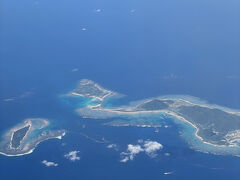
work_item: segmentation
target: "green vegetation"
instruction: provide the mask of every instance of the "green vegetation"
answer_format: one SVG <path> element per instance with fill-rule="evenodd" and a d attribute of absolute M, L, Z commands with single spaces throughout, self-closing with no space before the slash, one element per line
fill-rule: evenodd
<path fill-rule="evenodd" d="M 137 106 L 138 111 L 139 110 L 146 110 L 148 111 L 159 110 L 168 108 L 169 105 L 167 105 L 171 103 L 171 101 L 169 100 L 165 100 L 167 101 L 163 100 L 154 99 Z"/>
<path fill-rule="evenodd" d="M 101 98 L 105 96 L 110 93 L 110 92 L 102 88 L 93 82 L 89 80 L 87 80 L 83 79 L 85 80 L 81 80 L 79 86 L 75 89 L 72 91 L 75 93 L 77 93 L 83 96 L 90 97 L 97 97 Z"/>
<path fill-rule="evenodd" d="M 24 137 L 28 131 L 30 127 L 30 125 L 27 126 L 22 128 L 14 132 L 13 136 L 12 137 L 12 141 L 11 143 L 13 148 L 18 148 L 20 145 L 21 141 Z"/>
<path fill-rule="evenodd" d="M 240 116 L 226 112 L 216 108 L 212 109 L 211 108 L 194 105 L 195 106 L 183 106 L 179 107 L 178 111 L 179 115 L 183 117 L 197 126 L 199 129 L 198 135 L 200 136 L 207 141 L 209 141 L 213 143 L 221 145 L 224 144 L 228 144 L 228 143 L 225 139 L 225 137 L 229 132 L 234 131 L 240 129 Z"/>

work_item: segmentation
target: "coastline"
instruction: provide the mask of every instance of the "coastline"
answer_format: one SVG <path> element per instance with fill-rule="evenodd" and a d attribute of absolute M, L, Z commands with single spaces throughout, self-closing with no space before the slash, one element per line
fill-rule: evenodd
<path fill-rule="evenodd" d="M 117 108 L 105 108 L 101 106 L 101 103 L 97 105 L 90 105 L 84 108 L 91 110 L 90 111 L 96 112 L 96 118 L 98 117 L 97 112 L 103 113 L 103 115 L 105 111 L 106 115 L 106 119 L 107 118 L 112 116 L 113 117 L 117 115 L 127 115 L 148 114 L 166 114 L 179 121 L 181 121 L 190 125 L 191 125 L 191 127 L 195 129 L 195 131 L 194 136 L 198 139 L 203 143 L 212 146 L 220 148 L 234 147 L 238 147 L 235 144 L 231 145 L 222 145 L 214 144 L 210 142 L 207 141 L 200 136 L 199 135 L 199 128 L 193 123 L 183 117 L 179 115 L 175 112 L 168 109 L 158 110 L 149 110 L 151 111 L 145 110 L 136 110 L 136 106 L 150 101 L 153 99 L 166 100 L 173 100 L 178 103 L 182 105 L 191 106 L 198 106 L 207 108 L 212 109 L 219 109 L 227 113 L 230 113 L 235 115 L 240 116 L 238 111 L 236 110 L 231 111 L 230 108 L 226 108 L 218 105 L 207 104 L 207 102 L 202 101 L 206 104 L 200 103 L 195 103 L 189 100 L 182 98 L 178 96 L 178 98 L 174 98 L 173 96 L 169 98 L 164 97 L 160 98 L 161 97 L 154 98 L 150 98 L 133 102 L 130 102 L 131 105 L 127 106 L 121 106 Z M 78 110 L 80 110 L 83 108 L 80 108 L 77 110 L 79 114 L 82 115 Z M 100 117 L 104 119 L 104 115 Z M 201 100 L 199 98 L 198 100 L 201 101 Z M 93 113 L 94 117 L 95 113 Z M 111 113 L 109 114 L 106 113 Z"/>
<path fill-rule="evenodd" d="M 13 149 L 18 149 L 19 148 L 21 143 L 25 140 L 27 136 L 30 132 L 32 127 L 32 124 L 29 122 L 28 122 L 24 125 L 25 127 L 28 126 L 29 125 L 30 126 L 28 130 L 20 142 L 19 147 L 17 148 L 13 148 L 12 145 L 12 140 L 15 132 L 19 130 L 20 129 L 25 128 L 23 127 L 21 127 L 15 130 L 16 129 L 12 129 L 13 131 L 12 136 L 11 134 L 10 144 L 10 148 Z"/>
<path fill-rule="evenodd" d="M 38 142 L 34 147 L 35 148 L 33 148 L 26 152 L 21 154 L 11 155 L 13 154 L 8 154 L 1 152 L 0 151 L 0 155 L 9 156 L 9 157 L 18 156 L 22 156 L 33 153 L 34 151 L 41 142 L 46 141 L 50 139 L 57 139 L 61 140 L 63 136 L 67 135 L 66 134 L 65 130 L 62 135 L 54 137 L 50 137 Z"/>
<path fill-rule="evenodd" d="M 124 118 L 115 126 L 126 126 L 149 127 L 156 127 L 162 118 L 158 119 L 158 116 L 151 124 L 151 120 L 148 121 L 146 116 L 151 115 L 164 115 L 169 117 L 176 124 L 180 124 L 184 130 L 182 134 L 183 137 L 189 144 L 194 146 L 193 148 L 204 152 L 221 153 L 225 151 L 228 154 L 240 155 L 240 147 L 238 143 L 240 142 L 240 129 L 234 128 L 234 126 L 227 126 L 221 134 L 215 136 L 215 133 L 221 133 L 221 126 L 224 127 L 224 122 L 221 118 L 221 115 L 226 115 L 226 118 L 229 118 L 229 122 L 233 122 L 240 119 L 240 110 L 230 108 L 214 104 L 209 103 L 206 101 L 196 97 L 185 95 L 166 95 L 148 98 L 135 101 L 131 101 L 126 104 L 117 106 L 111 105 L 106 106 L 107 99 L 118 97 L 118 93 L 105 89 L 96 83 L 90 80 L 85 79 L 80 81 L 79 87 L 69 92 L 66 96 L 73 97 L 81 96 L 84 100 L 86 98 L 88 103 L 80 106 L 75 109 L 75 112 L 83 118 L 99 119 Z M 156 108 L 142 109 L 138 107 L 144 104 L 153 101 L 151 100 L 167 101 L 165 103 L 167 107 L 156 105 L 154 105 Z M 184 108 L 190 109 L 185 114 L 180 111 Z M 205 130 L 210 133 L 214 133 L 215 137 L 211 137 L 212 135 L 205 134 Z M 208 121 L 203 123 L 201 119 L 209 117 Z M 114 125 L 114 120 L 105 124 Z M 213 127 L 208 127 L 207 123 L 212 123 Z M 136 118 L 131 124 L 131 117 Z M 141 116 L 139 120 L 134 115 Z M 197 112 L 207 113 L 202 115 Z M 218 125 L 218 120 L 222 123 Z M 81 93 L 75 93 L 76 90 Z M 220 112 L 214 116 L 210 116 Z M 144 120 L 140 120 L 142 116 Z M 239 122 L 234 124 L 239 125 Z M 192 112 L 194 114 L 188 114 Z M 124 120 L 126 117 L 127 121 Z"/>

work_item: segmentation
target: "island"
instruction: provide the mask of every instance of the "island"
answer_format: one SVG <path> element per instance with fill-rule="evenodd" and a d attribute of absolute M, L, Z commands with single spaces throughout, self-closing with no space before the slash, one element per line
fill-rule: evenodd
<path fill-rule="evenodd" d="M 100 100 L 101 101 L 102 101 L 108 97 L 113 96 L 117 96 L 117 93 L 114 92 L 109 90 L 105 89 L 96 83 L 90 80 L 86 79 L 82 79 L 78 84 L 77 88 L 73 90 L 73 91 L 69 93 L 76 96 L 88 97 Z"/>
<path fill-rule="evenodd" d="M 28 125 L 26 126 L 21 128 L 13 132 L 12 136 L 11 145 L 12 148 L 17 148 L 19 147 L 22 140 L 26 135 L 30 128 L 30 125 Z"/>
<path fill-rule="evenodd" d="M 27 154 L 32 153 L 39 143 L 46 140 L 54 138 L 61 139 L 65 134 L 65 130 L 54 130 L 46 129 L 49 127 L 50 121 L 46 119 L 40 118 L 28 118 L 30 119 L 26 119 L 21 123 L 17 124 L 17 125 L 10 129 L 4 134 L 2 135 L 0 143 L 0 154 L 7 156 L 19 156 Z"/>
<path fill-rule="evenodd" d="M 156 99 L 152 99 L 150 100 L 145 102 L 137 106 L 137 109 L 140 110 L 146 110 L 146 111 L 150 110 L 150 111 L 154 110 L 158 110 L 165 109 L 169 107 L 169 105 L 174 103 L 174 101 L 170 100 L 162 100 Z"/>
<path fill-rule="evenodd" d="M 172 95 L 150 98 L 129 103 L 128 105 L 114 106 L 110 107 L 105 105 L 108 100 L 103 97 L 109 96 L 114 97 L 117 93 L 105 89 L 93 81 L 87 80 L 82 80 L 78 86 L 72 92 L 73 95 L 81 94 L 82 97 L 93 99 L 98 99 L 102 100 L 95 104 L 85 104 L 85 106 L 80 107 L 76 107 L 75 111 L 81 116 L 85 118 L 106 119 L 110 119 L 110 122 L 104 124 L 108 125 L 121 126 L 127 126 L 156 127 L 161 124 L 162 119 L 172 119 L 174 123 L 179 124 L 183 127 L 190 127 L 194 129 L 194 134 L 188 134 L 188 136 L 192 136 L 192 138 L 186 138 L 194 149 L 195 146 L 201 146 L 198 144 L 204 144 L 199 149 L 210 153 L 214 148 L 214 153 L 218 153 L 221 154 L 222 150 L 232 152 L 230 154 L 234 151 L 235 155 L 240 155 L 240 111 L 208 103 L 200 99 L 194 97 L 183 95 Z M 155 117 L 159 117 L 157 121 Z M 195 144 L 197 140 L 199 143 Z"/>
<path fill-rule="evenodd" d="M 240 141 L 240 117 L 239 113 L 227 110 L 222 107 L 214 107 L 210 105 L 196 104 L 190 102 L 186 100 L 180 98 L 176 99 L 163 99 L 153 99 L 149 101 L 142 103 L 137 107 L 138 110 L 140 106 L 142 110 L 149 111 L 154 111 L 163 110 L 160 112 L 168 114 L 177 118 L 179 118 L 191 124 L 196 127 L 197 131 L 196 135 L 200 138 L 205 142 L 211 143 L 215 145 L 234 145 Z"/>

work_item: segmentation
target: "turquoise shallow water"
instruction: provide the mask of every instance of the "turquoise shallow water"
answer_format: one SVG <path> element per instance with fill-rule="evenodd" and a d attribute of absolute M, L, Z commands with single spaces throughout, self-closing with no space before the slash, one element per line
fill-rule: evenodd
<path fill-rule="evenodd" d="M 237 146 L 226 146 L 222 147 L 207 143 L 203 141 L 196 136 L 197 129 L 195 127 L 188 123 L 169 115 L 165 113 L 151 113 L 153 114 L 145 113 L 134 114 L 126 115 L 128 114 L 122 115 L 114 114 L 110 115 L 107 113 L 101 112 L 99 116 L 97 112 L 90 111 L 86 113 L 86 117 L 96 117 L 93 119 L 107 119 L 105 125 L 116 126 L 120 127 L 123 126 L 147 127 L 160 128 L 170 128 L 169 123 L 176 125 L 180 128 L 179 134 L 182 139 L 185 140 L 189 147 L 197 151 L 221 155 L 227 155 L 240 156 L 240 146 L 236 145 Z M 225 110 L 231 111 L 231 112 L 235 111 L 239 112 L 239 110 L 234 110 L 216 105 L 212 105 L 207 103 L 207 101 L 202 100 L 198 98 L 194 97 L 179 95 L 167 95 L 160 98 L 181 99 L 186 100 L 192 103 L 195 103 L 201 105 L 212 107 L 216 107 Z M 87 98 L 82 98 L 82 103 L 77 104 L 76 106 L 71 108 L 76 110 L 85 106 L 93 104 L 91 99 Z M 107 108 L 111 109 L 118 108 L 112 104 L 111 97 L 101 102 L 96 102 L 102 104 L 103 108 Z M 125 107 L 125 108 L 134 107 L 140 104 L 146 100 L 138 100 L 140 101 L 130 102 L 130 106 L 127 105 L 123 106 L 120 105 L 119 107 Z M 117 100 L 115 97 L 115 103 Z"/>
<path fill-rule="evenodd" d="M 88 101 L 73 100 L 71 98 L 69 102 L 63 101 L 59 96 L 54 93 L 47 94 L 43 93 L 40 97 L 40 94 L 24 99 L 24 103 L 27 107 L 24 111 L 42 115 L 42 117 L 48 116 L 55 128 L 64 128 L 69 132 L 61 141 L 57 140 L 51 140 L 41 143 L 32 154 L 20 157 L 10 157 L 0 156 L 0 174 L 2 179 L 10 179 L 21 178 L 30 179 L 34 178 L 39 180 L 56 178 L 61 179 L 71 178 L 76 180 L 80 177 L 84 179 L 99 179 L 99 177 L 103 177 L 107 179 L 128 179 L 129 176 L 140 179 L 146 179 L 147 176 L 151 179 L 160 178 L 158 179 L 195 178 L 201 179 L 206 178 L 216 178 L 225 180 L 230 176 L 234 179 L 238 179 L 240 158 L 227 155 L 223 156 L 198 152 L 190 148 L 189 144 L 180 136 L 184 126 L 177 125 L 170 119 L 165 116 L 159 119 L 159 115 L 151 116 L 122 117 L 129 120 L 152 120 L 152 122 L 160 123 L 162 127 L 158 127 L 158 133 L 155 132 L 156 128 L 126 127 L 117 127 L 103 126 L 102 123 L 119 120 L 117 116 L 107 120 L 82 118 L 74 112 L 74 108 L 85 106 Z M 127 144 L 138 144 L 138 139 L 157 141 L 163 145 L 163 149 L 158 152 L 156 158 L 151 158 L 144 153 L 137 154 L 135 159 L 126 163 L 120 163 L 121 157 L 120 153 L 126 151 Z M 81 161 L 71 162 L 63 156 L 71 150 L 80 150 Z M 60 164 L 56 167 L 44 167 L 41 161 L 45 159 Z M 117 145 L 118 150 L 110 149 L 106 148 L 106 146 L 113 143 Z M 51 90 L 60 94 L 66 90 L 60 89 Z M 18 107 L 21 101 L 16 101 L 12 105 Z M 19 115 L 23 110 L 21 109 L 11 116 Z M 164 172 L 174 172 L 170 175 L 164 175 Z M 5 123 L 4 127 L 10 127 L 10 124 Z M 104 136 L 104 143 L 99 143 Z M 39 172 L 41 175 L 36 175 L 35 171 Z M 48 106 L 44 103 L 47 98 Z M 27 168 L 29 173 L 25 174 Z M 42 103 L 40 99 L 45 99 Z M 167 125 L 168 128 L 163 127 Z M 192 132 L 190 128 L 185 130 L 190 130 Z M 170 154 L 168 157 L 166 153 Z M 195 173 L 188 173 L 190 171 Z"/>
<path fill-rule="evenodd" d="M 0 172 L 1 178 L 6 179 L 24 178 L 29 179 L 35 178 L 40 180 L 53 178 L 64 179 L 68 178 L 77 179 L 80 177 L 84 179 L 99 179 L 100 176 L 109 179 L 128 179 L 129 176 L 140 179 L 150 178 L 171 179 L 182 178 L 189 179 L 196 178 L 201 179 L 216 178 L 225 180 L 229 176 L 233 179 L 238 179 L 239 173 L 240 158 L 229 155 L 216 155 L 199 152 L 191 149 L 191 143 L 202 146 L 199 142 L 195 141 L 192 135 L 194 131 L 193 127 L 174 123 L 174 120 L 164 115 L 159 119 L 159 115 L 142 115 L 117 117 L 113 117 L 109 119 L 97 119 L 82 118 L 73 110 L 77 107 L 83 107 L 90 102 L 84 98 L 68 99 L 63 99 L 58 95 L 65 92 L 64 88 L 58 88 L 49 93 L 41 93 L 13 103 L 11 105 L 16 111 L 23 102 L 25 104 L 24 111 L 35 117 L 34 114 L 38 114 L 42 117 L 49 117 L 52 124 L 52 128 L 64 128 L 69 132 L 61 141 L 57 140 L 51 140 L 41 143 L 32 154 L 21 157 L 10 157 L 0 156 Z M 127 144 L 138 144 L 138 139 L 157 141 L 163 145 L 163 149 L 158 152 L 156 158 L 150 158 L 144 153 L 137 154 L 135 159 L 126 163 L 120 163 L 121 157 L 120 153 L 126 151 Z M 130 121 L 145 122 L 149 121 L 162 126 L 157 128 L 159 132 L 156 132 L 156 128 L 126 127 L 117 127 L 103 126 L 102 123 L 115 122 L 122 119 Z M 71 150 L 80 150 L 81 161 L 71 162 L 63 156 Z M 40 163 L 44 159 L 58 163 L 58 167 L 45 167 Z M 117 145 L 118 150 L 110 149 L 106 148 L 106 146 L 113 143 Z M 23 109 L 19 109 L 16 113 L 11 115 L 12 119 L 22 113 Z M 11 120 L 2 127 L 11 127 Z M 164 175 L 164 172 L 172 172 L 172 175 Z M 6 108 L 5 102 L 1 102 L 3 109 Z M 110 107 L 114 102 L 110 101 L 107 106 Z M 35 171 L 41 172 L 41 175 L 36 175 Z M 25 172 L 26 168 L 30 171 L 27 175 Z M 189 139 L 190 144 L 182 136 Z M 17 175 L 12 173 L 12 168 Z M 103 136 L 106 141 L 102 141 Z M 72 84 L 76 83 L 73 79 Z M 128 97 L 125 99 L 131 101 Z M 166 153 L 170 153 L 169 157 Z M 190 171 L 195 173 L 188 173 Z"/>

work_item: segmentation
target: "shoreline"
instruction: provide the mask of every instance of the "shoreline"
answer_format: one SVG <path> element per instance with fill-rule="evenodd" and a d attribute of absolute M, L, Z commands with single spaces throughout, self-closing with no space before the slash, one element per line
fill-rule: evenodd
<path fill-rule="evenodd" d="M 13 130 L 13 131 L 10 141 L 10 148 L 13 149 L 18 149 L 23 141 L 25 140 L 27 136 L 30 132 L 32 130 L 31 127 L 32 129 L 32 124 L 29 122 L 27 122 L 24 126 L 17 129 L 18 130 Z M 14 133 L 19 130 L 27 126 L 30 126 L 28 130 L 22 139 L 23 140 L 20 140 L 19 146 L 17 148 L 13 148 L 12 145 L 12 141 Z"/>
<path fill-rule="evenodd" d="M 65 130 L 62 135 L 54 137 L 50 137 L 41 141 L 40 141 L 37 143 L 35 144 L 37 145 L 33 146 L 35 147 L 26 152 L 25 153 L 13 155 L 14 154 L 7 154 L 3 152 L 0 152 L 0 155 L 8 156 L 9 157 L 18 156 L 22 156 L 30 154 L 34 152 L 34 151 L 41 142 L 46 141 L 50 139 L 57 139 L 61 140 L 63 136 L 67 135 L 66 134 Z"/>
<path fill-rule="evenodd" d="M 194 127 L 195 131 L 194 136 L 203 143 L 212 146 L 220 148 L 235 147 L 237 147 L 236 143 L 228 146 L 229 145 L 222 145 L 214 144 L 210 142 L 207 141 L 200 136 L 198 135 L 199 131 L 199 128 L 193 123 L 183 117 L 179 115 L 175 112 L 168 109 L 156 110 L 149 110 L 151 111 L 143 110 L 136 110 L 137 105 L 145 103 L 150 101 L 156 98 L 148 98 L 148 99 L 136 101 L 134 105 L 134 102 L 132 102 L 128 103 L 133 105 L 125 106 L 121 106 L 118 108 L 112 108 L 114 109 L 109 108 L 105 108 L 100 105 L 102 104 L 94 105 L 90 105 L 84 108 L 89 108 L 90 110 L 95 111 L 110 113 L 114 113 L 109 115 L 110 116 L 116 116 L 113 114 L 122 115 L 127 115 L 148 114 L 156 114 L 161 113 L 166 114 L 170 116 L 174 119 L 189 124 L 193 129 Z M 162 98 L 158 97 L 155 99 L 164 100 L 173 100 L 176 102 L 174 103 L 179 103 L 188 106 L 198 106 L 207 108 L 212 109 L 218 109 L 224 112 L 240 116 L 239 112 L 232 111 L 228 108 L 216 105 L 208 104 L 205 101 L 205 104 L 200 104 L 189 101 L 191 100 L 186 100 L 180 97 L 176 98 L 171 97 L 171 98 L 162 97 Z M 82 109 L 83 108 L 80 108 L 76 110 L 81 116 L 81 112 L 77 111 Z M 106 117 L 108 116 L 107 114 Z M 101 117 L 102 118 L 105 116 Z"/>
<path fill-rule="evenodd" d="M 170 116 L 175 118 L 176 119 L 185 123 L 189 124 L 196 130 L 194 136 L 200 140 L 204 143 L 212 146 L 219 147 L 229 147 L 225 145 L 221 145 L 213 144 L 204 140 L 201 136 L 198 135 L 199 129 L 196 125 L 182 117 L 173 112 L 167 110 L 151 111 L 147 111 L 131 112 L 127 112 L 111 111 L 111 110 L 108 112 L 112 112 L 117 113 L 123 115 L 129 114 L 133 115 L 140 114 L 153 114 L 164 113 Z M 137 126 L 136 124 L 135 126 Z M 151 126 L 150 124 L 149 126 Z"/>
<path fill-rule="evenodd" d="M 205 150 L 209 149 L 209 152 L 217 152 L 221 153 L 221 150 L 224 149 L 228 150 L 228 153 L 232 152 L 234 154 L 240 154 L 240 147 L 237 143 L 240 141 L 240 137 L 233 136 L 230 140 L 225 136 L 232 131 L 238 130 L 237 127 L 233 128 L 226 126 L 225 130 L 226 132 L 221 135 L 217 136 L 219 140 L 216 140 L 210 136 L 203 133 L 200 137 L 200 135 L 204 129 L 202 128 L 208 129 L 209 131 L 218 133 L 217 131 L 221 132 L 221 129 L 213 130 L 203 124 L 204 122 L 195 119 L 194 114 L 191 116 L 185 116 L 188 114 L 181 113 L 181 107 L 192 107 L 197 106 L 200 112 L 203 108 L 203 110 L 211 113 L 216 110 L 223 111 L 220 113 L 226 113 L 227 115 L 226 120 L 234 118 L 238 120 L 240 117 L 240 110 L 233 109 L 215 104 L 211 104 L 206 101 L 196 97 L 185 95 L 165 95 L 137 100 L 128 102 L 129 103 L 118 106 L 105 106 L 105 98 L 115 98 L 113 97 L 119 94 L 104 88 L 96 83 L 90 80 L 85 79 L 81 80 L 79 86 L 74 90 L 81 90 L 78 92 L 83 92 L 83 95 L 70 90 L 69 96 L 80 96 L 84 98 L 90 98 L 89 103 L 90 101 L 99 100 L 95 104 L 91 105 L 91 104 L 76 108 L 75 111 L 76 113 L 84 118 L 101 119 L 107 119 L 117 117 L 123 118 L 123 124 L 131 126 L 135 126 L 139 127 L 138 122 L 140 125 L 140 127 L 151 127 L 151 121 L 149 121 L 150 125 L 146 119 L 141 124 L 141 120 L 137 121 L 134 125 L 131 125 L 131 119 L 125 123 L 124 122 L 125 115 L 127 119 L 135 115 L 143 116 L 146 115 L 156 115 L 161 114 L 170 117 L 175 124 L 179 124 L 183 126 L 184 130 L 181 135 L 194 149 Z M 137 107 L 143 104 L 151 101 L 155 99 L 161 101 L 171 100 L 172 102 L 167 103 L 167 107 L 160 106 L 156 106 L 156 108 L 149 108 L 150 110 L 144 108 L 142 109 Z M 212 116 L 209 122 L 216 123 L 214 127 L 218 127 L 216 121 L 222 118 L 217 117 L 222 114 L 216 114 L 216 117 Z M 93 93 L 91 89 L 88 90 L 88 84 L 93 88 L 97 89 L 101 91 L 100 95 Z M 212 114 L 207 113 L 199 116 L 200 120 L 207 117 Z M 159 122 L 157 120 L 156 124 Z"/>

